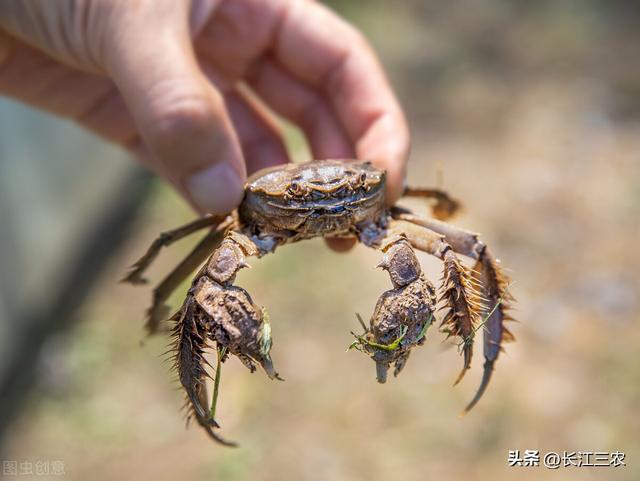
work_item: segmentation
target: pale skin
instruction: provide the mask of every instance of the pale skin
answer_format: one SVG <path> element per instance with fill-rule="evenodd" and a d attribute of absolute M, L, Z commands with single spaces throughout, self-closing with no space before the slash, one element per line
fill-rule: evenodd
<path fill-rule="evenodd" d="M 229 213 L 241 200 L 244 181 L 255 170 L 290 161 L 273 111 L 302 128 L 314 158 L 366 158 L 387 171 L 387 200 L 392 205 L 401 195 L 410 140 L 405 118 L 374 52 L 360 32 L 322 4 L 307 0 L 5 0 L 0 3 L 0 93 L 76 122 L 105 139 L 131 151 L 142 164 L 171 183 L 199 213 Z M 333 243 L 340 251 L 351 244 Z"/>

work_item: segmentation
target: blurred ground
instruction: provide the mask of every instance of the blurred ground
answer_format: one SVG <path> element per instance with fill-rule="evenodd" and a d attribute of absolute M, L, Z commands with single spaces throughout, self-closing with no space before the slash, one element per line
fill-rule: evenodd
<path fill-rule="evenodd" d="M 166 340 L 153 338 L 141 347 L 143 314 L 150 291 L 118 285 L 116 280 L 157 233 L 193 217 L 186 205 L 159 183 L 137 232 L 120 258 L 114 258 L 100 285 L 81 311 L 82 322 L 71 336 L 50 341 L 41 370 L 41 388 L 12 430 L 6 460 L 64 459 L 66 479 L 245 480 L 477 480 L 640 480 L 640 363 L 640 255 L 640 81 L 638 13 L 629 2 L 425 2 L 414 0 L 390 8 L 387 1 L 335 5 L 364 30 L 379 50 L 410 116 L 414 142 L 409 178 L 413 184 L 434 184 L 438 165 L 442 165 L 445 187 L 466 203 L 466 211 L 455 223 L 478 231 L 510 269 L 519 306 L 514 331 L 518 339 L 501 358 L 491 387 L 477 408 L 463 420 L 456 417 L 479 383 L 481 355 L 461 386 L 450 388 L 462 360 L 434 329 L 429 332 L 427 346 L 414 354 L 400 378 L 377 386 L 372 363 L 359 353 L 345 352 L 357 311 L 368 317 L 380 292 L 388 288 L 386 275 L 373 269 L 379 256 L 360 247 L 347 257 L 330 252 L 319 240 L 291 246 L 261 260 L 239 276 L 239 283 L 269 309 L 273 323 L 274 361 L 287 382 L 275 384 L 259 373 L 251 375 L 234 359 L 223 370 L 219 417 L 226 436 L 241 442 L 241 449 L 227 450 L 214 445 L 195 427 L 185 430 L 178 408 L 182 397 L 161 359 Z M 621 468 L 509 468 L 506 461 L 509 449 L 552 451 L 625 451 L 628 466 Z M 166 252 L 152 272 L 156 280 L 194 244 L 187 241 Z M 438 262 L 424 258 L 432 279 L 439 279 Z"/>

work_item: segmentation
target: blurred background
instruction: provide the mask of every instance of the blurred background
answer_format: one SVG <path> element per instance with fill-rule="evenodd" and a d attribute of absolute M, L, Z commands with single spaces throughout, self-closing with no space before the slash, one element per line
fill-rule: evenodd
<path fill-rule="evenodd" d="M 462 363 L 457 351 L 433 328 L 400 377 L 378 386 L 372 362 L 357 352 L 345 352 L 358 312 L 368 318 L 380 293 L 390 287 L 386 274 L 374 269 L 380 255 L 361 246 L 346 256 L 333 253 L 319 239 L 286 247 L 239 274 L 238 283 L 269 309 L 273 326 L 273 358 L 285 383 L 272 383 L 261 373 L 251 374 L 233 358 L 223 369 L 218 417 L 228 438 L 241 442 L 238 450 L 220 448 L 195 426 L 185 430 L 180 391 L 162 355 L 168 342 L 161 336 L 143 341 L 143 319 L 151 289 L 121 285 L 116 281 L 156 235 L 195 216 L 169 187 L 138 172 L 124 155 L 70 125 L 1 98 L 0 103 L 0 385 L 1 459 L 21 463 L 34 463 L 61 461 L 68 480 L 156 479 L 284 481 L 289 480 L 557 480 L 640 480 L 640 254 L 640 7 L 630 1 L 421 1 L 332 1 L 331 6 L 361 28 L 376 47 L 408 114 L 414 144 L 408 176 L 413 185 L 435 185 L 442 170 L 442 186 L 464 202 L 466 210 L 454 223 L 479 232 L 511 272 L 519 323 L 511 326 L 519 342 L 507 345 L 486 396 L 466 418 L 457 416 L 480 382 L 481 354 L 461 385 L 450 387 Z M 508 467 L 509 450 L 624 452 L 626 468 L 545 468 Z M 150 272 L 158 280 L 196 243 L 195 237 L 167 250 Z M 299 134 L 288 128 L 291 147 L 300 161 L 309 157 Z M 425 256 L 424 264 L 432 280 L 440 279 L 439 263 Z M 172 298 L 177 306 L 186 288 Z"/>

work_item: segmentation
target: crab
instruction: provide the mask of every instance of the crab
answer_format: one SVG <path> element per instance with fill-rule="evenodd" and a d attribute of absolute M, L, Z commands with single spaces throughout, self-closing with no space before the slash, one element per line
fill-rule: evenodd
<path fill-rule="evenodd" d="M 504 322 L 510 319 L 507 312 L 513 299 L 508 290 L 509 282 L 500 265 L 477 235 L 444 222 L 458 210 L 459 203 L 440 189 L 404 188 L 403 197 L 423 198 L 431 203 L 433 217 L 421 216 L 399 206 L 388 206 L 385 200 L 385 173 L 370 162 L 353 160 L 325 160 L 274 167 L 255 173 L 246 183 L 244 198 L 238 209 L 227 215 L 208 215 L 176 229 L 161 234 L 128 272 L 123 280 L 135 284 L 144 283 L 143 273 L 164 247 L 201 229 L 209 231 L 188 256 L 155 288 L 146 326 L 148 333 L 158 332 L 168 317 L 173 323 L 172 329 L 174 365 L 186 394 L 188 411 L 214 440 L 227 445 L 234 445 L 218 434 L 215 413 L 221 363 L 234 354 L 252 373 L 259 364 L 271 379 L 281 379 L 274 367 L 270 353 L 272 344 L 270 323 L 266 311 L 254 302 L 248 292 L 234 283 L 238 270 L 248 267 L 247 258 L 263 256 L 286 244 L 317 237 L 349 237 L 383 253 L 380 267 L 388 272 L 392 288 L 381 295 L 367 326 L 358 315 L 364 333 L 355 335 L 351 348 L 367 354 L 375 362 L 377 382 L 384 383 L 392 365 L 394 377 L 400 373 L 414 348 L 423 344 L 439 308 L 445 311 L 439 327 L 447 336 L 457 338 L 464 363 L 455 383 L 459 382 L 471 365 L 475 333 L 482 328 L 485 361 L 481 383 L 475 395 L 463 412 L 467 412 L 480 400 L 488 385 L 503 343 L 514 339 Z M 439 290 L 426 278 L 414 250 L 435 256 L 443 262 L 443 278 Z M 185 300 L 177 312 L 169 318 L 168 297 L 200 265 Z M 210 376 L 205 355 L 210 348 L 218 351 L 211 410 L 207 410 L 206 378 Z M 458 254 L 475 261 L 474 268 L 465 267 Z"/>

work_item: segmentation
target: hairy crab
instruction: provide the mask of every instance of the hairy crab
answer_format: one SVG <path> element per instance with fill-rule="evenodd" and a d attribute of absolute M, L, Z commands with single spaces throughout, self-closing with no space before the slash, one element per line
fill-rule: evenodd
<path fill-rule="evenodd" d="M 220 437 L 214 429 L 218 427 L 214 417 L 221 363 L 231 354 L 236 356 L 253 372 L 258 363 L 271 379 L 280 379 L 270 358 L 271 334 L 269 321 L 264 310 L 255 304 L 247 292 L 234 284 L 236 272 L 247 265 L 246 257 L 260 257 L 285 244 L 315 237 L 354 237 L 362 243 L 384 253 L 379 266 L 387 271 L 393 287 L 380 296 L 368 326 L 360 320 L 365 333 L 356 336 L 351 347 L 367 354 L 375 361 L 377 381 L 386 382 L 388 369 L 393 365 L 395 376 L 402 370 L 413 348 L 424 343 L 426 331 L 433 321 L 438 304 L 446 311 L 440 322 L 442 332 L 458 338 L 464 365 L 455 383 L 460 381 L 471 363 L 475 333 L 482 327 L 485 362 L 481 385 L 464 412 L 476 404 L 486 389 L 503 343 L 514 338 L 504 325 L 511 300 L 507 280 L 498 263 L 477 235 L 443 222 L 457 210 L 459 204 L 439 189 L 406 188 L 403 196 L 424 198 L 431 201 L 434 218 L 419 216 L 400 206 L 388 207 L 385 202 L 385 173 L 367 161 L 327 160 L 281 166 L 257 172 L 246 184 L 244 200 L 235 212 L 221 216 L 207 216 L 159 236 L 140 260 L 133 265 L 123 281 L 145 283 L 142 274 L 163 247 L 200 229 L 210 230 L 191 253 L 155 289 L 146 327 L 150 333 L 156 332 L 169 313 L 165 303 L 172 291 L 188 276 L 202 264 L 181 308 L 172 316 L 173 352 L 179 379 L 186 392 L 190 413 L 212 438 L 224 444 L 232 444 Z M 413 249 L 433 255 L 443 262 L 444 272 L 439 294 L 423 273 Z M 218 360 L 214 383 L 213 406 L 209 412 L 205 381 L 207 376 L 205 351 L 216 347 Z M 475 269 L 469 269 L 459 261 L 457 253 L 475 260 Z"/>

